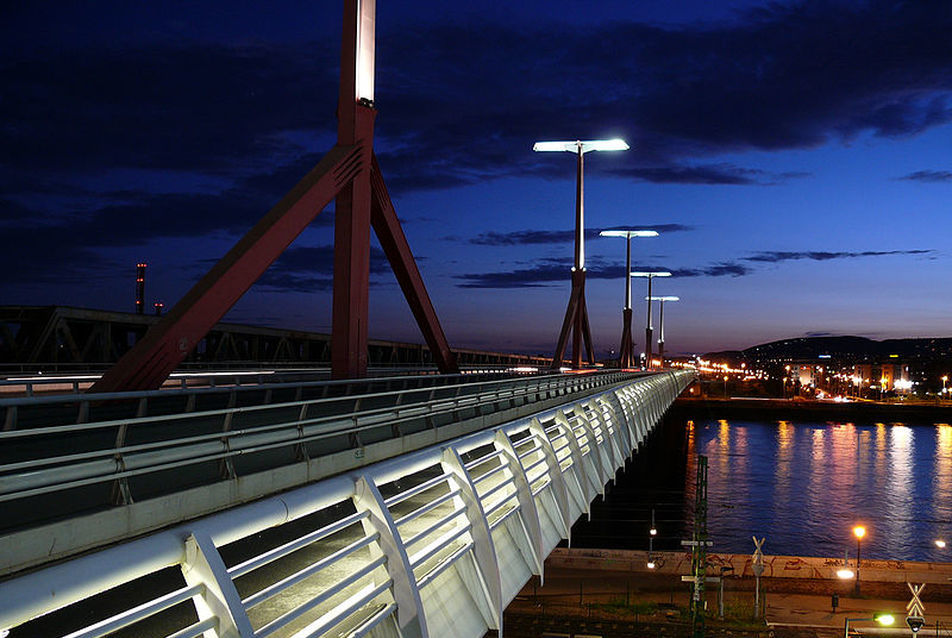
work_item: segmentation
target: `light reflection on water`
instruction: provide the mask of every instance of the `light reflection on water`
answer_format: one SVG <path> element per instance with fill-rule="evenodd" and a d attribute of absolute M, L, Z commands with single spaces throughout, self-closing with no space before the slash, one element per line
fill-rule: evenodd
<path fill-rule="evenodd" d="M 874 425 L 731 421 L 709 421 L 694 424 L 690 449 L 709 457 L 708 493 L 709 497 L 708 530 L 716 551 L 752 552 L 751 535 L 767 536 L 767 553 L 842 557 L 846 551 L 855 558 L 856 546 L 850 530 L 855 523 L 864 523 L 869 531 L 862 546 L 863 557 L 952 561 L 952 426 L 947 424 L 929 425 L 879 424 Z M 950 542 L 950 547 L 941 551 L 933 542 L 940 538 Z M 694 483 L 693 469 L 689 469 L 686 483 Z"/>

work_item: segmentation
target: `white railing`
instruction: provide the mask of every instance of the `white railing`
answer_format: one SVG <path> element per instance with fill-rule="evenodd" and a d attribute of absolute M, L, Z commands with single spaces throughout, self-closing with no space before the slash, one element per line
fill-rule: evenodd
<path fill-rule="evenodd" d="M 162 635 L 219 637 L 324 636 L 478 637 L 501 626 L 503 610 L 533 573 L 542 576 L 542 562 L 637 447 L 693 376 L 682 371 L 644 377 L 564 404 L 559 407 L 272 497 L 8 580 L 0 584 L 0 629 L 10 629 L 54 615 L 62 636 L 103 636 L 120 627 L 132 627 L 137 635 L 148 635 L 150 619 L 163 615 Z M 86 624 L 96 596 L 124 583 L 123 611 L 106 613 L 93 624 Z"/>

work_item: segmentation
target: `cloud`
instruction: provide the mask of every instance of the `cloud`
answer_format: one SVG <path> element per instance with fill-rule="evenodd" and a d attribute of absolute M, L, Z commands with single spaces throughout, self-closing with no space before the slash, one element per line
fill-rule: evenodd
<path fill-rule="evenodd" d="M 727 277 L 744 277 L 757 271 L 750 263 L 777 263 L 802 260 L 823 261 L 858 258 L 903 255 L 917 256 L 934 254 L 935 250 L 896 250 L 892 251 L 876 251 L 836 252 L 814 251 L 797 252 L 787 251 L 760 252 L 736 261 L 722 261 L 695 268 L 674 268 L 650 264 L 633 264 L 632 270 L 668 270 L 674 278 Z M 504 271 L 463 274 L 454 277 L 462 283 L 457 283 L 458 288 L 517 288 L 546 286 L 556 282 L 568 281 L 571 263 L 567 260 L 561 259 L 544 258 L 534 262 L 530 267 Z M 623 263 L 610 262 L 594 255 L 588 259 L 587 279 L 618 279 L 626 276 Z"/>
<path fill-rule="evenodd" d="M 377 43 L 378 153 L 393 190 L 446 188 L 503 176 L 563 174 L 563 159 L 530 152 L 531 141 L 544 137 L 593 136 L 614 130 L 627 132 L 639 150 L 595 161 L 589 169 L 663 183 L 744 184 L 764 182 L 757 170 L 718 164 L 684 164 L 683 159 L 734 151 L 813 147 L 834 140 L 849 140 L 864 132 L 886 137 L 907 136 L 952 121 L 950 102 L 952 49 L 942 46 L 952 21 L 944 3 L 889 2 L 847 3 L 803 1 L 771 4 L 728 21 L 667 26 L 618 22 L 580 30 L 568 24 L 510 25 L 485 22 L 381 24 Z M 323 150 L 333 132 L 339 53 L 330 42 L 231 44 L 150 41 L 135 45 L 34 47 L 0 64 L 5 91 L 0 107 L 0 143 L 8 163 L 27 168 L 93 171 L 116 166 L 241 172 Z"/>
<path fill-rule="evenodd" d="M 563 283 L 569 280 L 571 265 L 568 260 L 560 259 L 542 258 L 527 268 L 519 268 L 508 271 L 473 273 L 458 275 L 453 277 L 461 282 L 456 284 L 459 288 L 488 288 L 486 289 L 544 287 L 556 282 Z M 633 264 L 632 270 L 669 270 L 675 278 L 742 276 L 752 273 L 752 269 L 747 266 L 731 262 L 719 262 L 704 267 L 696 268 L 666 268 L 655 265 Z M 619 279 L 625 277 L 625 267 L 623 263 L 609 262 L 597 257 L 592 257 L 588 259 L 587 279 Z"/>
<path fill-rule="evenodd" d="M 613 22 L 580 30 L 569 24 L 444 23 L 434 20 L 380 25 L 377 47 L 377 153 L 392 192 L 447 188 L 506 177 L 566 178 L 574 169 L 565 157 L 530 151 L 532 140 L 624 133 L 637 151 L 599 155 L 586 170 L 641 182 L 739 185 L 768 184 L 804 176 L 795 171 L 771 173 L 703 159 L 735 152 L 814 147 L 867 134 L 888 137 L 910 136 L 952 121 L 952 47 L 945 46 L 952 19 L 944 2 L 883 2 L 853 4 L 808 1 L 770 4 L 725 22 L 665 25 Z M 339 51 L 331 42 L 231 43 L 176 39 L 111 42 L 107 45 L 60 41 L 40 29 L 31 42 L 0 61 L 4 94 L 0 104 L 0 261 L 14 270 L 0 274 L 3 281 L 44 281 L 69 262 L 108 267 L 101 252 L 164 237 L 195 238 L 247 230 L 311 168 L 334 141 Z M 499 245 L 566 242 L 565 234 L 488 234 L 473 241 Z M 908 180 L 947 181 L 946 171 L 918 171 Z M 49 255 L 50 269 L 22 266 L 33 254 Z M 4 27 L 23 32 L 37 25 L 17 23 L 18 13 Z M 88 11 L 86 29 L 102 17 Z M 176 173 L 157 187 L 157 175 Z"/>
<path fill-rule="evenodd" d="M 284 251 L 255 284 L 268 290 L 282 292 L 301 292 L 305 293 L 333 289 L 333 273 L 334 251 L 333 244 L 315 246 L 293 246 Z M 370 271 L 371 275 L 389 272 L 389 263 L 381 248 L 371 246 Z"/>
<path fill-rule="evenodd" d="M 637 167 L 615 170 L 614 174 L 630 177 L 638 181 L 643 181 L 655 183 L 668 183 L 720 185 L 748 185 L 760 183 L 756 177 L 763 173 L 757 170 L 718 166 L 669 166 L 665 167 Z"/>
<path fill-rule="evenodd" d="M 900 180 L 915 181 L 929 183 L 952 182 L 952 171 L 944 170 L 920 170 L 901 177 Z"/>
<path fill-rule="evenodd" d="M 575 240 L 575 230 L 567 230 L 550 231 L 542 230 L 525 230 L 505 233 L 492 232 L 482 233 L 470 239 L 469 243 L 478 245 L 495 246 L 537 245 L 569 243 Z M 636 226 L 642 230 L 654 230 L 660 233 L 685 232 L 694 230 L 693 226 L 678 224 L 645 224 Z M 600 239 L 600 232 L 604 230 L 616 230 L 620 228 L 597 228 L 585 230 L 586 239 L 592 240 Z"/>
<path fill-rule="evenodd" d="M 673 183 L 707 185 L 772 185 L 792 178 L 805 177 L 807 173 L 788 172 L 776 174 L 772 174 L 762 170 L 737 167 L 732 165 L 720 164 L 718 165 L 704 165 L 686 166 L 682 165 L 630 167 L 620 168 L 609 171 L 613 175 L 628 177 L 638 181 L 665 184 Z"/>
<path fill-rule="evenodd" d="M 747 257 L 742 257 L 742 261 L 770 263 L 777 263 L 789 261 L 809 260 L 814 261 L 827 261 L 831 260 L 902 255 L 930 255 L 936 251 L 929 249 L 916 249 L 914 250 L 867 251 L 779 251 L 759 252 Z"/>

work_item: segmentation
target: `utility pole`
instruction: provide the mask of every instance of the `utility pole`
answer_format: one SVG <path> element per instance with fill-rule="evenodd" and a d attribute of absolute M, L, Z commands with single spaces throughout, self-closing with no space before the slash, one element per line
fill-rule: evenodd
<path fill-rule="evenodd" d="M 704 588 L 707 566 L 707 548 L 710 543 L 708 539 L 707 528 L 707 490 L 708 458 L 702 454 L 697 456 L 697 470 L 695 488 L 695 503 L 693 537 L 691 541 L 681 542 L 692 547 L 692 576 L 687 578 L 693 581 L 693 587 L 690 607 L 692 615 L 692 638 L 705 638 L 705 611 Z"/>

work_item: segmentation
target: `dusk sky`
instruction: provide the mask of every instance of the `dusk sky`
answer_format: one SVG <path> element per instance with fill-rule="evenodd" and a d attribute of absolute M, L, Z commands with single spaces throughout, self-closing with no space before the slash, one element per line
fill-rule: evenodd
<path fill-rule="evenodd" d="M 377 0 L 376 150 L 396 207 L 451 346 L 551 354 L 569 296 L 576 165 L 570 153 L 532 153 L 534 141 L 624 137 L 631 151 L 586 155 L 586 219 L 590 236 L 609 227 L 656 228 L 659 238 L 633 240 L 633 269 L 668 269 L 676 276 L 655 282 L 655 294 L 680 295 L 682 302 L 666 306 L 667 349 L 674 353 L 705 352 L 806 335 L 952 336 L 950 206 L 952 195 L 952 2 L 774 2 L 689 0 L 495 1 Z M 148 2 L 123 1 L 6 3 L 0 15 L 0 305 L 65 305 L 133 311 L 135 262 L 148 261 L 147 307 L 159 299 L 169 308 L 331 148 L 335 140 L 341 6 L 337 0 Z M 332 204 L 228 314 L 230 321 L 327 332 L 331 328 Z M 594 238 L 586 244 L 588 307 L 598 356 L 618 348 L 623 300 L 624 241 Z M 422 341 L 381 250 L 373 250 L 370 331 L 371 338 Z M 635 280 L 634 347 L 643 348 L 645 280 Z"/>

